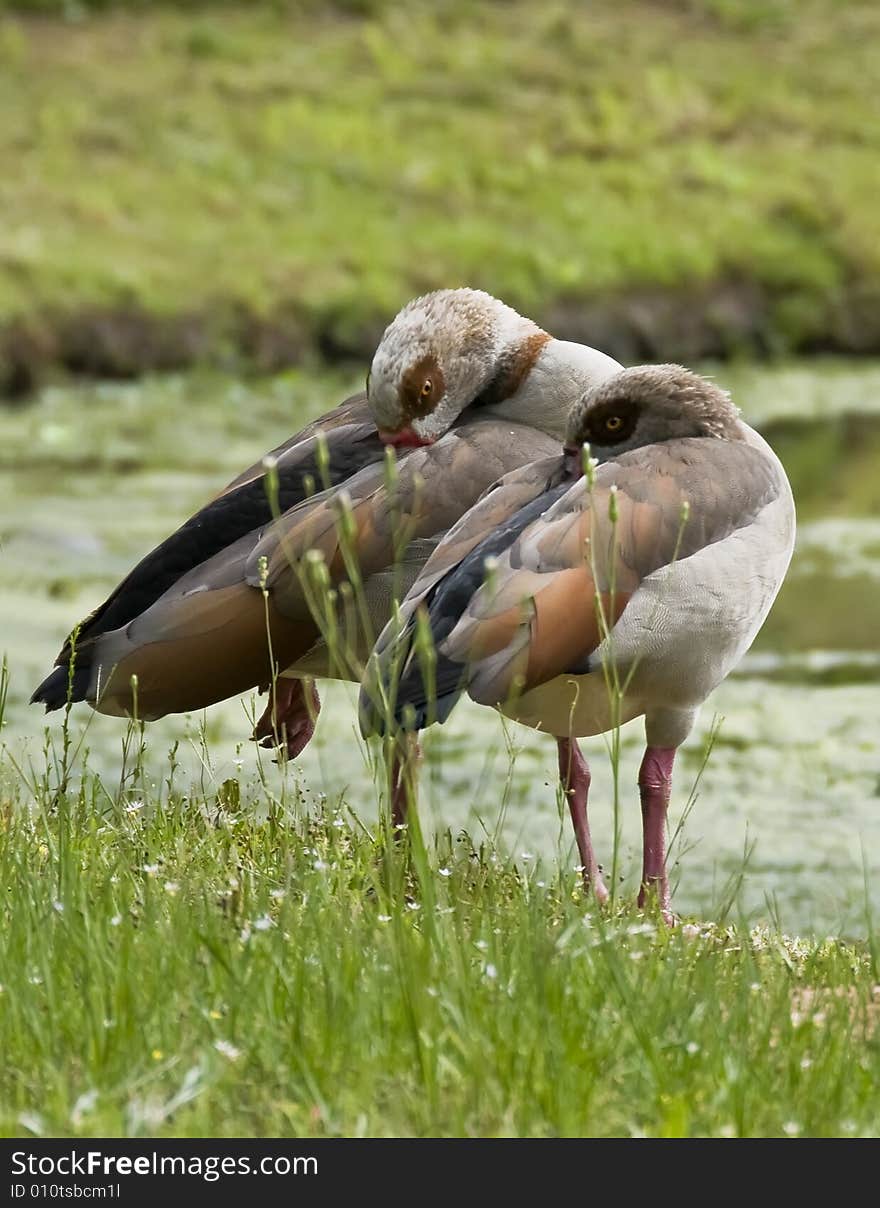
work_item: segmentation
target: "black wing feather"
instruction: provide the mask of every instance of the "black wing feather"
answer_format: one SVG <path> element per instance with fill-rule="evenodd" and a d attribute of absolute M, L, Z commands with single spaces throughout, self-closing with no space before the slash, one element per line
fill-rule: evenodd
<path fill-rule="evenodd" d="M 425 599 L 430 630 L 435 650 L 453 630 L 485 578 L 486 558 L 496 557 L 512 545 L 526 527 L 539 517 L 571 488 L 572 482 L 568 475 L 559 483 L 554 476 L 547 489 L 501 524 L 431 589 Z M 447 658 L 438 651 L 436 664 L 432 675 L 426 679 L 421 659 L 411 654 L 407 659 L 406 668 L 397 686 L 394 714 L 397 723 L 411 729 L 419 729 L 432 722 L 444 723 L 466 685 L 467 667 Z M 399 639 L 412 645 L 418 620 L 413 616 Z"/>
<path fill-rule="evenodd" d="M 275 500 L 270 502 L 265 473 L 226 492 L 210 502 L 142 559 L 104 602 L 82 623 L 77 634 L 77 663 L 71 686 L 68 673 L 72 634 L 61 651 L 54 670 L 34 692 L 30 702 L 46 704 L 47 712 L 64 706 L 70 694 L 72 700 L 84 700 L 90 683 L 89 646 L 100 635 L 128 624 L 158 600 L 182 576 L 250 532 L 255 532 L 271 522 Z M 365 467 L 383 460 L 386 450 L 376 432 L 368 429 L 353 439 L 349 428 L 346 439 L 334 445 L 332 429 L 327 435 L 329 461 L 325 471 L 331 486 L 337 486 Z M 316 443 L 291 465 L 279 464 L 277 507 L 283 513 L 306 499 L 308 479 L 320 486 L 324 480 L 319 470 Z"/>

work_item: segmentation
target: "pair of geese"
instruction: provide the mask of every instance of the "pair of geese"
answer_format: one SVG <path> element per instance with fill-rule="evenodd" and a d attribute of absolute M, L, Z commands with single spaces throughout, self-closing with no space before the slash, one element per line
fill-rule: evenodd
<path fill-rule="evenodd" d="M 671 920 L 665 832 L 674 756 L 692 728 L 698 708 L 747 650 L 768 613 L 790 561 L 795 533 L 794 503 L 784 469 L 766 442 L 742 420 L 726 392 L 679 365 L 624 367 L 595 349 L 557 339 L 481 290 L 439 290 L 409 303 L 388 326 L 372 361 L 366 392 L 349 399 L 257 462 L 141 561 L 67 640 L 54 669 L 31 698 L 52 710 L 83 699 L 102 713 L 152 719 L 205 706 L 256 687 L 269 689 L 269 703 L 253 734 L 264 746 L 282 744 L 293 759 L 311 739 L 320 705 L 314 678 L 362 679 L 361 722 L 365 734 L 399 732 L 398 753 L 426 723 L 445 720 L 460 693 L 556 737 L 560 772 L 586 881 L 600 902 L 608 897 L 587 824 L 589 769 L 576 742 L 644 714 L 647 744 L 639 775 L 644 844 L 641 902 L 655 890 L 663 916 Z M 394 756 L 393 818 L 402 821 L 407 797 L 402 754 Z"/>

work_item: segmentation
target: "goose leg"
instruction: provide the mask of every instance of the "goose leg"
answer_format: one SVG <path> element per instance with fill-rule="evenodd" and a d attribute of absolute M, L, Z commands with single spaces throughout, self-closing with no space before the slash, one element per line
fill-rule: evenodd
<path fill-rule="evenodd" d="M 649 894 L 656 891 L 661 912 L 666 922 L 671 925 L 673 920 L 666 860 L 666 819 L 671 790 L 672 771 L 677 747 L 658 747 L 649 745 L 646 749 L 638 776 L 643 824 L 643 871 L 638 903 L 640 907 L 644 906 Z"/>
<path fill-rule="evenodd" d="M 582 867 L 585 888 L 593 893 L 599 903 L 607 902 L 609 896 L 592 845 L 587 818 L 587 801 L 591 778 L 588 765 L 574 739 L 557 738 L 560 779 L 570 811 Z"/>
<path fill-rule="evenodd" d="M 269 704 L 254 728 L 253 739 L 265 748 L 285 746 L 288 759 L 294 759 L 305 749 L 315 732 L 316 720 L 321 708 L 321 703 L 313 680 L 278 677 L 270 689 Z"/>
<path fill-rule="evenodd" d="M 417 791 L 416 770 L 421 757 L 421 751 L 417 733 L 410 732 L 394 743 L 391 768 L 391 817 L 392 827 L 396 829 L 406 824 L 410 801 L 415 805 Z"/>

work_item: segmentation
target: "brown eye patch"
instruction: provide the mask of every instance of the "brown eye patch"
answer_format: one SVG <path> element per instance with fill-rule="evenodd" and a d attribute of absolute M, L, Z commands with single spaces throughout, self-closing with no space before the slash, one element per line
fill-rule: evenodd
<path fill-rule="evenodd" d="M 400 392 L 401 407 L 407 420 L 424 417 L 431 412 L 442 397 L 445 389 L 444 377 L 435 357 L 430 354 L 423 357 L 406 371 L 401 381 Z"/>
<path fill-rule="evenodd" d="M 638 405 L 629 400 L 611 401 L 591 410 L 587 418 L 586 441 L 602 446 L 611 446 L 621 443 L 631 436 L 635 428 L 639 411 Z"/>

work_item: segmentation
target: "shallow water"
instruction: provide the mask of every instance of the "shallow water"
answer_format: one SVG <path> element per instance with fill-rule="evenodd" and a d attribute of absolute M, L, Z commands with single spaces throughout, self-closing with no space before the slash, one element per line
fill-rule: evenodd
<path fill-rule="evenodd" d="M 790 473 L 799 507 L 799 539 L 792 569 L 770 619 L 738 672 L 710 700 L 680 762 L 672 810 L 673 826 L 685 807 L 715 718 L 724 719 L 678 845 L 676 906 L 683 912 L 714 913 L 738 884 L 735 909 L 753 918 L 777 917 L 788 930 L 866 932 L 866 875 L 875 914 L 880 906 L 880 666 L 877 594 L 880 583 L 880 366 L 873 363 L 811 362 L 775 368 L 721 367 L 714 370 L 779 452 Z M 12 759 L 39 762 L 45 724 L 58 733 L 57 714 L 45 720 L 26 698 L 50 665 L 64 635 L 147 550 L 240 469 L 359 383 L 336 376 L 300 373 L 253 385 L 212 377 L 167 378 L 128 386 L 108 385 L 47 390 L 34 405 L 0 413 L 0 638 L 11 672 L 1 776 L 13 780 Z M 422 812 L 437 826 L 496 834 L 520 862 L 557 854 L 574 866 L 567 820 L 560 817 L 555 790 L 555 747 L 548 738 L 515 726 L 506 727 L 489 711 L 463 702 L 447 725 L 428 736 Z M 352 809 L 369 819 L 376 799 L 354 720 L 354 690 L 338 684 L 327 691 L 317 738 L 292 775 L 310 801 L 343 793 Z M 157 779 L 164 774 L 169 744 L 183 737 L 178 758 L 208 787 L 239 773 L 260 801 L 246 702 L 229 702 L 206 715 L 212 765 L 206 767 L 197 752 L 200 718 L 169 718 L 148 729 L 147 766 Z M 640 753 L 640 722 L 625 728 L 621 782 L 621 869 L 631 890 L 638 870 L 639 812 L 634 784 Z M 602 738 L 586 742 L 594 773 L 592 821 L 602 861 L 609 866 L 613 836 L 610 772 Z M 92 764 L 116 775 L 123 725 L 78 708 L 73 729 L 87 725 Z M 508 743 L 516 754 L 510 776 Z"/>

